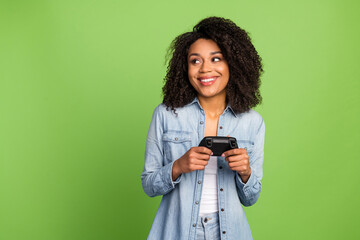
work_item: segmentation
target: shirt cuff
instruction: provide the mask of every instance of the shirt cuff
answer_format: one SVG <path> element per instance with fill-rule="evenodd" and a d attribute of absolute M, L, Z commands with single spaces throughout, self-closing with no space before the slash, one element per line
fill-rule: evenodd
<path fill-rule="evenodd" d="M 165 184 L 165 188 L 167 189 L 163 189 L 167 192 L 172 189 L 175 188 L 176 184 L 178 184 L 181 180 L 181 174 L 174 182 L 172 179 L 172 170 L 174 162 L 172 162 L 164 166 L 162 177 L 163 177 L 163 181 Z"/>
<path fill-rule="evenodd" d="M 172 171 L 173 165 L 175 161 L 174 161 L 169 164 L 171 164 L 170 179 L 172 182 L 174 188 L 175 186 L 175 185 L 179 183 L 181 180 L 182 175 L 181 173 L 177 179 L 174 180 L 176 181 L 172 181 Z"/>
<path fill-rule="evenodd" d="M 257 181 L 256 182 L 256 177 L 254 173 L 252 172 L 254 171 L 252 171 L 250 176 L 247 182 L 245 183 L 243 182 L 239 173 L 237 171 L 236 173 L 236 177 L 238 181 L 238 186 L 243 189 L 243 190 L 246 194 L 252 187 L 253 186 L 255 185 Z"/>

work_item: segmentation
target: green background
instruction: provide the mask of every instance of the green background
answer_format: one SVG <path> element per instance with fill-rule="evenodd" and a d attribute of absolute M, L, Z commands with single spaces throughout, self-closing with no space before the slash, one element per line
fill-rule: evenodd
<path fill-rule="evenodd" d="M 161 102 L 161 89 L 166 68 L 164 58 L 167 47 L 175 36 L 189 30 L 202 18 L 215 15 L 229 18 L 248 31 L 263 60 L 265 73 L 262 78 L 263 104 L 256 108 L 266 121 L 266 133 L 263 190 L 257 204 L 245 209 L 255 239 L 360 239 L 359 219 L 360 211 L 359 100 L 360 10 L 358 1 L 303 1 L 215 1 L 211 0 L 157 1 L 76 0 L 56 1 L 40 1 L 0 0 L 0 240 L 39 240 L 146 239 L 161 198 L 149 198 L 142 190 L 140 176 L 143 167 L 145 140 L 153 109 Z"/>

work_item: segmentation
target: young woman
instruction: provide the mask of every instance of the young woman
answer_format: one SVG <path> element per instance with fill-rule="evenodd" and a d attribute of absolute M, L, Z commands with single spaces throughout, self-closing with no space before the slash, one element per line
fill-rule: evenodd
<path fill-rule="evenodd" d="M 251 207 L 257 200 L 261 190 L 265 127 L 262 117 L 251 108 L 262 102 L 259 90 L 262 69 L 261 60 L 245 31 L 228 19 L 210 17 L 199 22 L 191 31 L 178 36 L 170 46 L 171 59 L 169 63 L 163 91 L 163 102 L 154 111 L 147 138 L 144 169 L 141 176 L 143 188 L 146 194 L 152 197 L 162 195 L 162 200 L 154 220 L 148 239 L 160 240 L 189 239 L 252 239 L 251 233 L 242 205 Z M 204 136 L 229 136 L 237 138 L 238 148 L 224 152 L 221 157 L 214 157 L 210 149 L 198 146 Z"/>

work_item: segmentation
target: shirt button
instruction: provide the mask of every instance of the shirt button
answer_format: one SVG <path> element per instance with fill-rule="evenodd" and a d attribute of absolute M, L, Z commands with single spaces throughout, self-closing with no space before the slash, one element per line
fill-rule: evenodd
<path fill-rule="evenodd" d="M 196 224 L 193 224 L 193 227 L 196 227 Z"/>
<path fill-rule="evenodd" d="M 204 124 L 204 122 L 202 121 L 200 121 L 200 124 Z"/>
<path fill-rule="evenodd" d="M 198 200 L 197 202 L 196 200 L 195 204 L 199 204 Z"/>
<path fill-rule="evenodd" d="M 220 188 L 220 191 L 223 191 L 223 188 Z"/>
<path fill-rule="evenodd" d="M 226 231 L 221 232 L 224 234 L 226 234 Z"/>
<path fill-rule="evenodd" d="M 222 125 L 221 127 L 220 125 L 220 129 L 223 129 Z"/>
<path fill-rule="evenodd" d="M 201 184 L 201 181 L 199 179 L 198 184 Z"/>
<path fill-rule="evenodd" d="M 175 141 L 178 141 L 178 138 L 176 136 Z"/>
<path fill-rule="evenodd" d="M 223 212 L 224 210 L 222 207 L 221 211 Z"/>
<path fill-rule="evenodd" d="M 220 166 L 219 165 L 219 169 L 222 169 L 224 167 Z"/>

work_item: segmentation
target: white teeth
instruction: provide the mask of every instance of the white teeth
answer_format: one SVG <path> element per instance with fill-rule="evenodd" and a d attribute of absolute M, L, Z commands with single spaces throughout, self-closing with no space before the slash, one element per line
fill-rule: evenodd
<path fill-rule="evenodd" d="M 208 79 L 204 79 L 199 81 L 204 82 L 207 83 L 205 82 L 210 82 L 216 80 L 216 78 L 212 78 Z"/>

